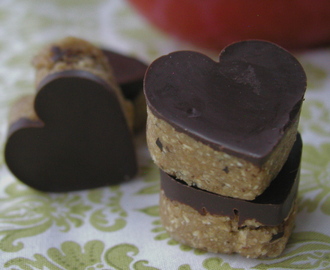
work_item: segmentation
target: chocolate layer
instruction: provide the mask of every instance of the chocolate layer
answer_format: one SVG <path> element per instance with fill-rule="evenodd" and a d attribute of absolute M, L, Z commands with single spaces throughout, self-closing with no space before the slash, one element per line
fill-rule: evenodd
<path fill-rule="evenodd" d="M 114 75 L 118 84 L 119 84 L 122 90 L 124 96 L 128 99 L 133 100 L 142 92 L 143 88 L 143 81 L 145 73 L 147 69 L 147 65 L 140 61 L 132 57 L 125 56 L 121 54 L 108 50 L 104 49 L 103 52 L 107 58 L 110 64 L 113 69 Z"/>
<path fill-rule="evenodd" d="M 279 174 L 272 182 L 270 186 L 262 194 L 252 201 L 248 201 L 222 196 L 192 187 L 187 185 L 183 182 L 161 171 L 161 188 L 165 193 L 166 197 L 184 204 L 188 205 L 196 210 L 202 215 L 209 213 L 212 215 L 228 216 L 232 219 L 238 218 L 239 226 L 249 219 L 254 219 L 265 225 L 274 226 L 281 224 L 288 215 L 296 198 L 299 180 L 301 155 L 302 151 L 302 140 L 298 133 L 297 139 L 285 164 Z"/>
<path fill-rule="evenodd" d="M 137 172 L 137 165 L 134 146 L 130 132 L 116 94 L 108 85 L 95 75 L 84 71 L 65 71 L 48 75 L 40 84 L 35 100 L 35 110 L 41 120 L 37 121 L 22 118 L 11 126 L 5 149 L 5 156 L 8 167 L 18 179 L 30 186 L 39 190 L 57 192 L 93 188 L 111 184 L 115 184 L 133 177 Z"/>
<path fill-rule="evenodd" d="M 148 106 L 154 115 L 166 121 L 176 129 L 211 147 L 248 160 L 258 165 L 262 165 L 282 138 L 287 128 L 299 119 L 300 108 L 302 103 L 306 87 L 306 76 L 299 62 L 287 51 L 271 43 L 260 41 L 244 41 L 229 46 L 222 51 L 219 57 L 220 61 L 216 62 L 206 56 L 196 52 L 188 51 L 175 52 L 159 58 L 150 65 L 146 73 L 144 89 Z"/>

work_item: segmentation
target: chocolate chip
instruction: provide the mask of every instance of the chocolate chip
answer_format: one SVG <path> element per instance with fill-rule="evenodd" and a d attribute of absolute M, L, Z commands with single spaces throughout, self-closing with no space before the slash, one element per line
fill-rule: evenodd
<path fill-rule="evenodd" d="M 229 173 L 229 169 L 227 165 L 223 170 L 227 175 Z"/>
<path fill-rule="evenodd" d="M 60 47 L 56 46 L 53 46 L 51 49 L 51 51 L 53 54 L 52 58 L 53 62 L 57 62 L 61 60 L 62 60 L 64 54 Z"/>
<path fill-rule="evenodd" d="M 159 138 L 157 138 L 156 143 L 156 144 L 159 148 L 162 152 L 163 150 L 163 146 Z"/>
<path fill-rule="evenodd" d="M 271 240 L 269 241 L 272 242 L 281 238 L 284 236 L 284 232 L 280 232 L 278 233 L 273 235 Z"/>

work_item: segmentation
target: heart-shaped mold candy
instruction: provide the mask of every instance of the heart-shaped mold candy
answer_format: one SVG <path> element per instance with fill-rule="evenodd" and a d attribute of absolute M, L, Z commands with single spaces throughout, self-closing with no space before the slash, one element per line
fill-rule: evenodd
<path fill-rule="evenodd" d="M 115 184 L 133 177 L 137 172 L 137 165 L 134 146 L 132 140 L 132 135 L 127 125 L 125 117 L 115 92 L 103 80 L 89 72 L 77 70 L 54 73 L 45 77 L 39 85 L 35 101 L 35 111 L 40 119 L 35 120 L 21 118 L 10 127 L 9 134 L 5 150 L 6 163 L 15 176 L 23 182 L 37 190 L 56 192 L 94 188 L 111 184 Z"/>
<path fill-rule="evenodd" d="M 103 53 L 104 53 L 113 69 L 113 71 L 116 81 L 119 85 L 123 95 L 126 99 L 131 101 L 134 107 L 134 121 L 133 125 L 136 132 L 142 130 L 145 126 L 147 114 L 146 113 L 146 108 L 145 99 L 143 93 L 143 82 L 144 76 L 148 66 L 146 64 L 135 58 L 123 55 L 107 49 L 103 49 Z"/>
<path fill-rule="evenodd" d="M 263 191 L 277 174 L 285 162 L 295 140 L 300 111 L 306 87 L 306 78 L 303 68 L 291 54 L 277 45 L 264 41 L 251 40 L 232 44 L 223 50 L 217 62 L 202 54 L 190 51 L 179 51 L 159 58 L 150 65 L 145 76 L 145 94 L 149 111 L 147 136 L 149 149 L 156 164 L 167 173 L 198 187 L 224 195 L 246 199 L 253 199 Z"/>
<path fill-rule="evenodd" d="M 140 94 L 143 87 L 143 82 L 144 76 L 148 66 L 146 64 L 135 58 L 123 55 L 113 51 L 107 49 L 103 49 L 102 51 L 108 60 L 113 70 L 114 75 L 117 83 L 119 84 L 123 94 L 125 98 L 134 101 Z"/>

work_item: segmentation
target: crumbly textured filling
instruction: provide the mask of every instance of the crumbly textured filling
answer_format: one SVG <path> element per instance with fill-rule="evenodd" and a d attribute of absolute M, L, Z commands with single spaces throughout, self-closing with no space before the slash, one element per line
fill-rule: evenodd
<path fill-rule="evenodd" d="M 57 42 L 50 44 L 45 47 L 33 58 L 32 63 L 36 71 L 36 76 L 35 83 L 37 87 L 44 77 L 50 74 L 67 70 L 82 70 L 87 71 L 97 76 L 105 81 L 115 92 L 121 104 L 129 125 L 132 129 L 134 117 L 133 106 L 128 100 L 125 100 L 115 80 L 112 69 L 107 59 L 101 50 L 92 44 L 84 40 L 73 37 L 67 37 Z"/>
<path fill-rule="evenodd" d="M 226 216 L 211 215 L 208 213 L 202 215 L 197 211 L 189 206 L 176 201 L 172 201 L 166 197 L 163 191 L 161 191 L 160 200 L 160 212 L 162 223 L 165 228 L 172 238 L 182 243 L 192 247 L 205 250 L 209 252 L 224 253 L 230 254 L 233 253 L 238 253 L 243 256 L 251 258 L 270 257 L 276 257 L 282 253 L 291 234 L 294 224 L 296 213 L 296 206 L 294 205 L 289 215 L 283 223 L 277 226 L 265 226 L 254 220 L 247 220 L 243 225 L 239 226 L 237 219 L 231 219 Z"/>
<path fill-rule="evenodd" d="M 10 110 L 8 119 L 9 123 L 9 126 L 21 118 L 25 118 L 29 119 L 33 121 L 35 120 L 39 120 L 39 119 L 35 112 L 33 108 L 35 95 L 26 95 L 17 100 L 13 105 Z"/>
<path fill-rule="evenodd" d="M 72 37 L 67 37 L 55 43 L 50 44 L 45 47 L 33 58 L 32 63 L 37 72 L 36 81 L 36 86 L 47 75 L 51 73 L 67 70 L 86 70 L 98 76 L 110 84 L 114 82 L 113 72 L 101 50 L 90 43 L 84 40 Z"/>
<path fill-rule="evenodd" d="M 153 159 L 157 166 L 167 173 L 179 179 L 184 181 L 189 185 L 225 196 L 228 196 L 248 200 L 252 200 L 266 189 L 281 169 L 289 154 L 296 137 L 298 121 L 289 128 L 279 144 L 261 167 L 242 159 L 214 149 L 196 140 L 184 133 L 176 131 L 172 125 L 157 117 L 148 108 L 147 131 L 147 141 L 149 150 Z"/>

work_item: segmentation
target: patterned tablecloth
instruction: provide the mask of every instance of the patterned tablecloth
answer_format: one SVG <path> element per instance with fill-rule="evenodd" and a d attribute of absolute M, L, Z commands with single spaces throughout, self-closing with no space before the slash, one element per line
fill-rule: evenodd
<path fill-rule="evenodd" d="M 157 170 L 149 158 L 143 133 L 137 139 L 139 159 L 142 172 L 140 176 L 122 185 L 78 192 L 52 194 L 35 191 L 18 181 L 8 170 L 1 154 L 0 181 L 0 269 L 134 269 L 138 270 L 147 269 L 213 270 L 222 269 L 330 269 L 330 51 L 330 47 L 296 54 L 306 70 L 308 78 L 308 88 L 301 117 L 300 128 L 304 142 L 301 182 L 299 190 L 299 209 L 296 226 L 284 254 L 276 259 L 259 260 L 242 258 L 238 255 L 227 255 L 207 253 L 184 246 L 170 239 L 160 223 L 158 208 L 159 179 Z M 2 153 L 6 139 L 8 110 L 14 100 L 21 95 L 34 92 L 33 84 L 34 74 L 30 61 L 39 48 L 47 43 L 69 35 L 80 37 L 109 48 L 138 57 L 148 63 L 157 57 L 175 50 L 195 48 L 171 39 L 155 30 L 138 16 L 123 0 L 55 0 L 51 1 L 25 0 L 0 0 L 0 136 Z"/>

